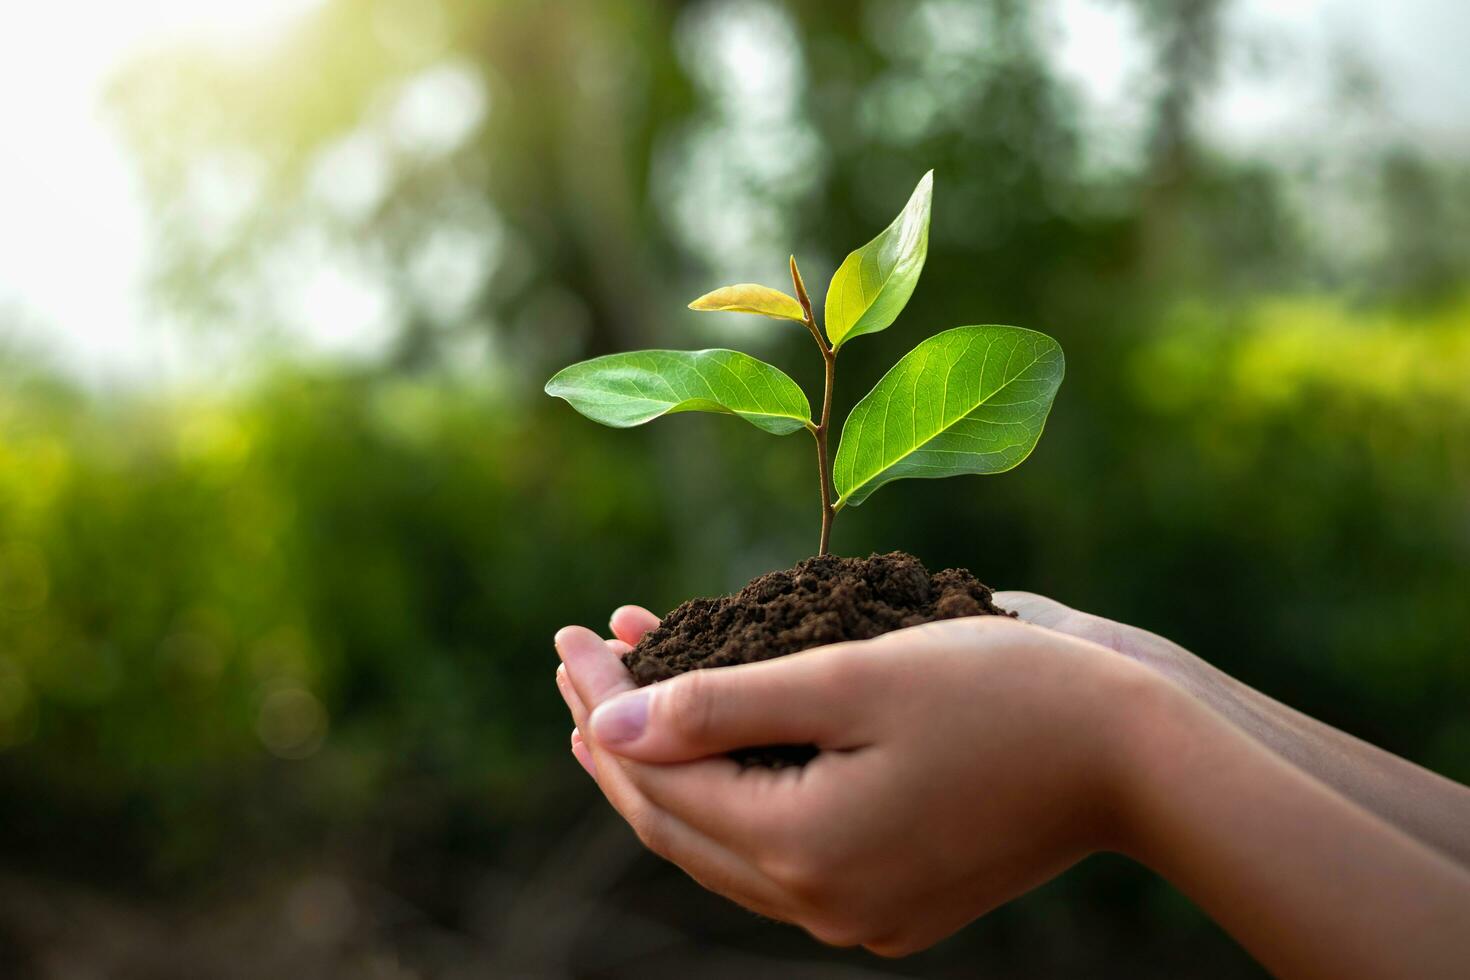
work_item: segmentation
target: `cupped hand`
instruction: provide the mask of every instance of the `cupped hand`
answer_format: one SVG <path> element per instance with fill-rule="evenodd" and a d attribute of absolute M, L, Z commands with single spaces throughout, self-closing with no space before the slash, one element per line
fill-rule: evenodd
<path fill-rule="evenodd" d="M 1015 612 L 1020 619 L 1034 625 L 1090 641 L 1126 657 L 1158 673 L 1216 709 L 1238 696 L 1240 684 L 1180 645 L 1147 630 L 1070 607 L 1052 598 L 1024 591 L 995 592 L 994 600 L 1001 608 Z"/>
<path fill-rule="evenodd" d="M 614 641 L 573 626 L 556 635 L 564 669 L 557 676 L 578 728 L 573 747 L 610 800 L 649 847 L 682 867 L 701 883 L 763 914 L 798 924 L 823 941 L 896 955 L 926 947 L 988 910 L 1050 878 L 1092 851 L 1115 845 L 1116 792 L 1124 769 L 1120 720 L 1158 683 L 1152 674 L 1082 638 L 996 616 L 940 622 L 756 664 L 692 672 L 647 688 L 635 688 L 618 655 L 657 621 L 645 611 L 626 606 L 613 616 Z M 780 770 L 744 769 L 723 754 L 738 747 L 814 743 L 822 752 L 804 767 Z"/>

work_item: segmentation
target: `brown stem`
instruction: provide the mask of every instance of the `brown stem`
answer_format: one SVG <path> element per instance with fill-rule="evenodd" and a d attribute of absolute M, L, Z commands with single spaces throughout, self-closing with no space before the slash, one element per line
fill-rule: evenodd
<path fill-rule="evenodd" d="M 835 352 L 829 348 L 824 350 L 825 374 L 824 397 L 821 421 L 815 434 L 817 443 L 822 506 L 822 521 L 819 548 L 819 555 L 826 555 L 829 550 L 831 528 L 836 511 L 832 499 L 832 470 L 829 448 L 830 417 L 835 375 Z"/>
<path fill-rule="evenodd" d="M 829 440 L 832 398 L 834 389 L 836 350 L 827 343 L 816 323 L 811 303 L 793 255 L 790 264 L 794 287 L 805 314 L 804 323 L 814 338 L 824 359 L 824 393 L 820 424 L 810 427 L 817 445 L 820 490 L 822 511 L 819 556 L 828 554 L 831 530 L 836 511 L 832 498 L 832 463 L 829 453 Z"/>

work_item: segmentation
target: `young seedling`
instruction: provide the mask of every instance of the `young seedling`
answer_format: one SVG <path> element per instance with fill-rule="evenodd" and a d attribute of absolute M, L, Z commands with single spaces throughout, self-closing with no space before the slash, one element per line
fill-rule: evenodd
<path fill-rule="evenodd" d="M 1065 370 L 1062 350 L 1052 338 L 1028 329 L 997 325 L 960 326 L 929 337 L 897 362 L 848 415 L 834 459 L 828 448 L 836 363 L 841 348 L 853 338 L 882 331 L 894 322 L 913 292 L 927 256 L 933 171 L 922 178 L 902 212 L 873 240 L 848 255 L 833 276 L 825 299 L 825 335 L 818 323 L 794 256 L 789 263 L 795 296 L 758 284 L 739 284 L 715 290 L 690 303 L 691 310 L 752 313 L 801 323 L 813 337 L 826 365 L 820 421 L 812 421 L 809 402 L 799 386 L 779 369 L 741 352 L 719 349 L 692 351 L 655 350 L 606 355 L 569 366 L 552 377 L 544 389 L 596 422 L 619 428 L 638 425 L 664 415 L 690 410 L 737 415 L 766 432 L 782 435 L 806 428 L 815 438 L 822 510 L 819 554 L 828 554 L 833 517 L 846 506 L 862 504 L 876 489 L 895 479 L 1000 473 L 1021 463 L 1036 445 Z"/>

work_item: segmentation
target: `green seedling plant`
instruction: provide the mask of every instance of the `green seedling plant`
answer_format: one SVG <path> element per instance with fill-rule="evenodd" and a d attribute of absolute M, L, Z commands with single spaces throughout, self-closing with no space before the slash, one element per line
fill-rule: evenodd
<path fill-rule="evenodd" d="M 1037 443 L 1064 373 L 1064 356 L 1056 341 L 1042 333 L 1009 325 L 958 326 L 928 338 L 899 360 L 853 408 L 844 424 L 835 457 L 830 453 L 831 412 L 838 354 L 852 339 L 884 330 L 894 323 L 914 291 L 927 257 L 933 171 L 921 179 L 903 210 L 879 236 L 848 255 L 832 277 L 825 299 L 825 334 L 817 319 L 794 256 L 789 265 L 795 296 L 763 285 L 745 283 L 720 288 L 693 301 L 691 310 L 749 313 L 802 324 L 817 344 L 825 365 L 822 410 L 815 422 L 805 393 L 787 374 L 765 362 L 735 350 L 652 350 L 605 355 L 569 366 L 552 377 L 544 389 L 596 422 L 619 428 L 635 426 L 672 413 L 696 411 L 732 414 L 767 432 L 783 436 L 805 428 L 815 438 L 821 502 L 820 555 L 828 554 L 833 519 L 844 507 L 861 505 L 877 488 L 899 478 L 931 478 L 1004 472 L 1023 462 Z"/>

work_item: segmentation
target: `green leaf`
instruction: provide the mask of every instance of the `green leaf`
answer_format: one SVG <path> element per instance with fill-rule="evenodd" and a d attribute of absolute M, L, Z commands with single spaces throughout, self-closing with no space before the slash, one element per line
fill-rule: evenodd
<path fill-rule="evenodd" d="M 704 295 L 689 304 L 690 309 L 700 311 L 717 311 L 755 314 L 804 322 L 805 318 L 804 310 L 797 300 L 784 292 L 759 284 L 742 283 L 720 288 Z"/>
<path fill-rule="evenodd" d="M 825 306 L 825 326 L 830 343 L 837 348 L 853 337 L 880 331 L 892 324 L 904 307 L 914 290 L 927 256 L 933 173 L 931 169 L 920 181 L 903 210 L 885 230 L 867 244 L 849 254 L 835 273 L 828 289 Z"/>
<path fill-rule="evenodd" d="M 860 504 L 875 490 L 890 481 L 906 477 L 929 478 L 1003 472 L 1027 458 L 1038 440 L 1064 372 L 1064 356 L 1056 341 L 1038 332 L 1009 326 L 985 325 L 954 328 L 931 337 L 902 358 L 853 409 L 845 423 L 834 465 L 834 483 L 839 497 L 838 506 Z"/>
<path fill-rule="evenodd" d="M 800 387 L 782 371 L 744 353 L 714 349 L 695 351 L 654 350 L 613 354 L 574 364 L 558 372 L 544 387 L 547 394 L 564 399 L 587 418 L 619 429 L 639 425 L 666 414 L 700 411 L 737 415 L 764 431 L 783 435 L 810 425 L 810 405 Z"/>

